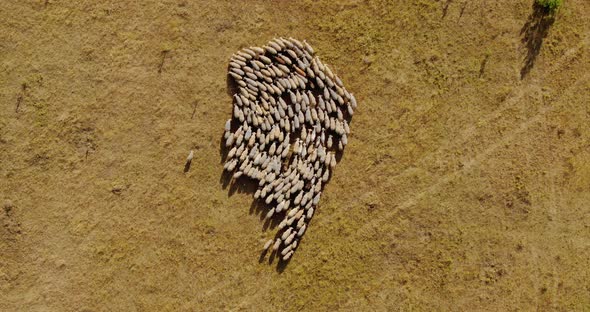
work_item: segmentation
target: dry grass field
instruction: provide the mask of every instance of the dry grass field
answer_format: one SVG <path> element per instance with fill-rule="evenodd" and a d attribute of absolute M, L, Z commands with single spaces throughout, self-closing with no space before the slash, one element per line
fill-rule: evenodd
<path fill-rule="evenodd" d="M 405 0 L 205 1 L 171 0 L 119 1 L 7 0 L 0 1 L 0 256 L 0 311 L 590 311 L 590 12 L 589 0 L 567 0 L 553 18 L 534 11 L 533 1 Z M 336 71 L 359 102 L 346 151 L 324 193 L 316 215 L 296 254 L 286 267 L 259 257 L 261 246 L 276 230 L 264 229 L 260 216 L 251 211 L 252 192 L 233 192 L 221 182 L 220 136 L 233 107 L 226 83 L 228 57 L 242 47 L 263 44 L 277 35 L 309 40 L 320 57 Z M 196 152 L 189 172 L 183 173 L 184 160 L 191 149 Z"/>

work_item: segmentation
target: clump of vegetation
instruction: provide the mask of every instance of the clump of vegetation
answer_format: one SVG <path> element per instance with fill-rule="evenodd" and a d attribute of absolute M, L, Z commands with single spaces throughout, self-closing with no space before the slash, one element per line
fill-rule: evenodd
<path fill-rule="evenodd" d="M 555 12 L 562 4 L 563 2 L 563 0 L 536 0 L 536 3 L 547 11 L 551 13 Z"/>

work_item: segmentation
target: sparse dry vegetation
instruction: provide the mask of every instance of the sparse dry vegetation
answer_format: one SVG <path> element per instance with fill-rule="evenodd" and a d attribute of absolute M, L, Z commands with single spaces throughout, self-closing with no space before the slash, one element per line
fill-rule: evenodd
<path fill-rule="evenodd" d="M 590 37 L 589 0 L 567 0 L 554 15 L 538 15 L 531 1 L 330 0 L 264 1 L 131 1 L 26 0 L 0 2 L 0 311 L 504 311 L 509 310 L 582 311 L 590 306 L 590 215 L 588 205 L 590 201 Z M 347 146 L 300 245 L 286 268 L 259 258 L 260 248 L 272 238 L 277 229 L 263 229 L 264 217 L 251 208 L 254 189 L 223 187 L 220 148 L 224 122 L 231 116 L 232 101 L 227 84 L 228 59 L 243 46 L 264 44 L 277 35 L 306 39 L 359 100 Z M 190 168 L 183 168 L 192 149 Z"/>

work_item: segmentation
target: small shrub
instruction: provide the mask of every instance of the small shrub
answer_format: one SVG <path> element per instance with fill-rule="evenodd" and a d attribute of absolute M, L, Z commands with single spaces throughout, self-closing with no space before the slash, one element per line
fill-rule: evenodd
<path fill-rule="evenodd" d="M 536 0 L 536 3 L 547 11 L 551 13 L 555 12 L 562 4 L 563 2 L 563 0 Z"/>

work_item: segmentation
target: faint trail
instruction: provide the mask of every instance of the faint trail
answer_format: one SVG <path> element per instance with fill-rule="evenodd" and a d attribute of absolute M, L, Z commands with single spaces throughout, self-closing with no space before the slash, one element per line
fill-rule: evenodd
<path fill-rule="evenodd" d="M 359 232 L 363 232 L 372 227 L 377 226 L 402 210 L 412 206 L 419 200 L 433 193 L 441 187 L 459 176 L 459 173 L 464 172 L 476 166 L 486 157 L 502 145 L 512 140 L 518 134 L 523 132 L 534 123 L 542 119 L 545 114 L 554 108 L 547 106 L 541 108 L 537 114 L 521 123 L 516 130 L 511 132 L 482 152 L 476 155 L 470 160 L 465 163 L 463 168 L 443 176 L 435 183 L 406 200 L 396 209 L 379 219 L 367 222 L 352 235 L 348 239 L 358 236 Z M 434 152 L 419 159 L 416 163 L 419 163 L 428 157 L 452 146 L 460 145 L 472 137 L 477 134 L 477 127 L 487 123 L 501 116 L 503 112 L 512 107 L 527 93 L 525 91 L 538 84 L 530 82 L 517 87 L 514 95 L 503 102 L 500 107 L 482 118 L 478 124 L 472 124 L 463 129 L 458 136 L 453 137 L 455 140 L 445 142 Z M 563 56 L 547 71 L 547 76 L 560 69 L 577 54 L 579 50 L 588 44 L 590 36 L 587 36 L 574 47 L 565 52 Z M 246 303 L 251 301 L 259 296 L 271 286 L 266 286 L 261 288 L 253 295 L 239 302 L 232 311 L 238 309 Z M 332 214 L 324 216 L 319 220 L 315 222 L 316 226 L 332 221 L 337 215 L 336 211 Z M 560 96 L 568 92 L 582 80 L 586 79 L 588 75 L 585 75 L 569 86 Z M 409 173 L 412 168 L 408 168 L 395 177 L 399 177 Z M 354 205 L 361 200 L 358 198 L 348 203 L 349 207 Z M 386 138 L 392 139 L 393 135 Z M 557 99 L 552 102 L 557 102 Z"/>
<path fill-rule="evenodd" d="M 384 217 L 368 223 L 363 226 L 359 231 L 363 231 L 370 227 L 378 226 L 385 221 L 387 221 L 387 218 L 399 211 L 414 205 L 420 200 L 426 196 L 431 194 L 438 190 L 440 187 L 457 178 L 461 173 L 466 172 L 480 164 L 484 159 L 501 146 L 511 141 L 519 134 L 523 132 L 531 125 L 541 120 L 544 114 L 552 109 L 549 107 L 542 107 L 535 116 L 528 119 L 520 125 L 517 129 L 501 140 L 491 144 L 488 148 L 481 152 L 465 163 L 463 168 L 443 176 L 435 183 L 420 192 L 415 196 L 411 197 L 398 207 L 398 209 Z"/>
<path fill-rule="evenodd" d="M 498 148 L 508 143 L 514 139 L 520 134 L 524 132 L 532 125 L 540 121 L 544 118 L 546 113 L 550 112 L 558 108 L 555 105 L 543 107 L 532 117 L 522 122 L 517 129 L 502 139 L 490 145 L 490 147 L 478 154 L 473 158 L 461 169 L 451 173 L 443 177 L 435 184 L 423 191 L 407 200 L 397 209 L 377 220 L 365 223 L 366 224 L 346 239 L 358 239 L 359 232 L 361 234 L 369 228 L 378 226 L 403 209 L 411 207 L 420 199 L 427 195 L 435 192 L 441 186 L 457 178 L 461 172 L 466 172 L 480 164 L 483 159 Z M 565 90 L 550 104 L 555 104 L 566 94 L 573 90 L 590 76 L 587 74 L 579 78 Z M 532 250 L 534 262 L 538 254 L 535 249 Z M 391 274 L 384 274 L 380 281 L 384 280 Z"/>
<path fill-rule="evenodd" d="M 533 124 L 538 122 L 543 119 L 545 114 L 557 108 L 548 104 L 541 108 L 534 116 L 524 121 L 513 131 L 506 135 L 500 140 L 492 144 L 486 149 L 473 157 L 472 159 L 465 163 L 463 168 L 450 173 L 442 177 L 434 184 L 430 186 L 416 195 L 411 197 L 402 204 L 397 209 L 383 217 L 367 223 L 363 227 L 358 230 L 363 231 L 370 227 L 377 226 L 402 209 L 408 208 L 427 195 L 433 193 L 443 185 L 453 180 L 458 177 L 460 173 L 468 171 L 478 165 L 490 154 L 501 146 L 506 144 L 514 139 L 516 136 L 525 131 Z M 570 92 L 582 82 L 586 80 L 589 74 L 586 75 L 578 79 L 559 95 L 560 96 L 551 103 L 556 103 L 566 94 Z"/>
<path fill-rule="evenodd" d="M 501 117 L 506 110 L 515 106 L 521 99 L 533 86 L 537 86 L 537 83 L 529 83 L 518 86 L 512 93 L 512 96 L 504 100 L 497 109 L 491 112 L 482 118 L 475 124 L 471 124 L 460 131 L 458 135 L 454 136 L 452 140 L 448 140 L 440 145 L 437 150 L 422 157 L 415 161 L 415 165 L 434 155 L 442 153 L 442 151 L 450 149 L 455 146 L 459 146 L 464 144 L 468 140 L 478 133 L 477 128 L 490 123 L 491 121 Z M 570 61 L 584 46 L 588 45 L 590 40 L 590 36 L 587 36 L 574 47 L 566 51 L 562 57 L 547 71 L 547 75 L 549 75 L 560 69 Z M 412 167 L 411 166 L 393 177 L 402 177 L 411 172 Z M 387 136 L 382 140 L 390 140 L 394 138 L 394 134 Z"/>

